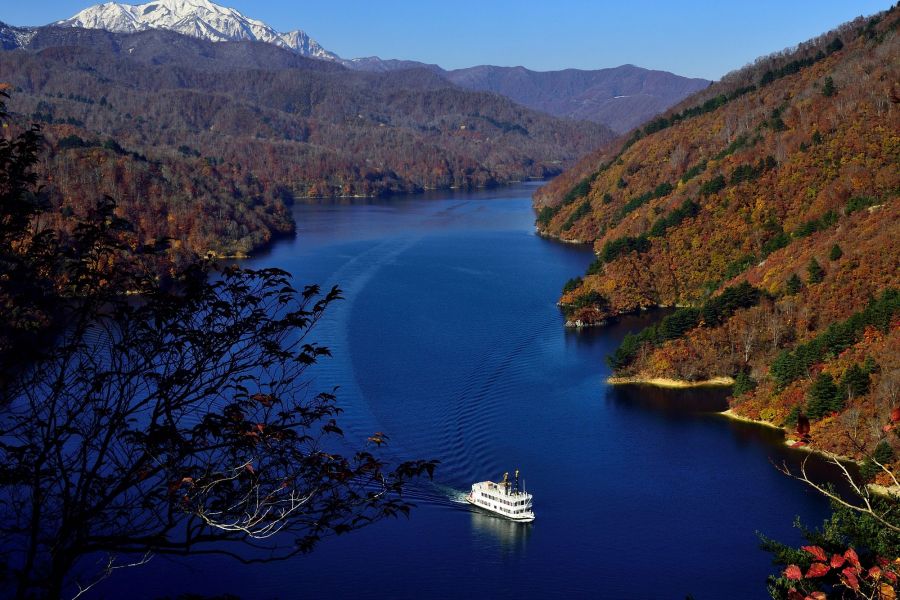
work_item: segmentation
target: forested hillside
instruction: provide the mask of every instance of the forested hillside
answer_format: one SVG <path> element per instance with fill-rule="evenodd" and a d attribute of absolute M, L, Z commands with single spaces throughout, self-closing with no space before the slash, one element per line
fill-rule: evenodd
<path fill-rule="evenodd" d="M 705 88 L 711 83 L 705 79 L 683 77 L 664 71 L 650 70 L 630 65 L 594 70 L 567 69 L 558 71 L 540 72 L 520 67 L 501 67 L 485 65 L 445 72 L 445 77 L 456 84 L 469 89 L 499 93 L 527 106 L 558 116 L 581 120 L 588 120 L 605 124 L 620 134 L 642 124 L 693 93 Z"/>
<path fill-rule="evenodd" d="M 808 416 L 814 445 L 858 457 L 900 418 L 900 240 L 900 106 L 900 10 L 896 7 L 873 18 L 857 20 L 791 50 L 765 57 L 690 98 L 619 141 L 590 155 L 536 194 L 539 230 L 549 236 L 592 243 L 598 256 L 585 275 L 567 283 L 560 301 L 572 323 L 595 324 L 620 314 L 657 306 L 679 307 L 657 325 L 627 339 L 609 361 L 618 375 L 699 381 L 720 375 L 737 378 L 732 408 L 738 414 L 804 430 Z"/>
<path fill-rule="evenodd" d="M 374 73 L 353 72 L 335 64 L 301 57 L 269 44 L 246 42 L 212 43 L 164 31 L 117 35 L 104 31 L 46 27 L 28 39 L 24 48 L 0 52 L 0 80 L 11 85 L 10 107 L 19 126 L 41 122 L 49 146 L 44 156 L 45 192 L 65 211 L 84 211 L 101 193 L 116 197 L 121 210 L 146 238 L 169 236 L 178 244 L 198 252 L 244 253 L 293 227 L 286 205 L 301 197 L 374 195 L 437 188 L 485 186 L 556 174 L 576 157 L 614 136 L 603 126 L 554 118 L 519 106 L 500 96 L 461 90 L 427 70 Z"/>

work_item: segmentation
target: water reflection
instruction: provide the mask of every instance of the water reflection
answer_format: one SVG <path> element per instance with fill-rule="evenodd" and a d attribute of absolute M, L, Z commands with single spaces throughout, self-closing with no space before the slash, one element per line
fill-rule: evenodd
<path fill-rule="evenodd" d="M 607 404 L 615 409 L 625 411 L 637 411 L 669 423 L 678 423 L 681 427 L 686 422 L 693 422 L 698 426 L 706 425 L 712 428 L 724 428 L 730 432 L 736 446 L 747 452 L 765 454 L 774 468 L 786 468 L 797 474 L 803 463 L 810 480 L 819 483 L 829 483 L 848 498 L 852 498 L 852 490 L 839 467 L 823 456 L 804 450 L 788 447 L 783 429 L 755 423 L 731 419 L 721 414 L 728 406 L 727 399 L 731 389 L 723 387 L 676 389 L 660 388 L 655 386 L 634 384 L 607 387 L 605 398 Z M 853 463 L 847 465 L 850 472 L 855 476 L 859 468 Z"/>
<path fill-rule="evenodd" d="M 727 398 L 730 393 L 730 388 L 700 388 L 670 389 L 647 385 L 618 385 L 607 387 L 606 402 L 618 408 L 655 412 L 668 416 L 682 416 L 700 413 L 721 412 L 727 408 Z"/>
<path fill-rule="evenodd" d="M 517 553 L 524 551 L 532 532 L 533 523 L 519 523 L 473 508 L 471 514 L 471 523 L 473 531 L 476 535 L 489 536 L 497 541 L 499 545 L 504 551 Z"/>

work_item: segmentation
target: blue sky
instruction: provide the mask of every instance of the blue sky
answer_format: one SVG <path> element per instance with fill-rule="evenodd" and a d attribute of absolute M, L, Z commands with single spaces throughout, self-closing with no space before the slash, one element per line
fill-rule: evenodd
<path fill-rule="evenodd" d="M 615 2 L 582 0 L 558 0 L 551 2 L 500 0 L 330 0 L 323 2 L 288 0 L 219 0 L 250 17 L 260 19 L 282 31 L 301 28 L 328 49 L 346 58 L 375 55 L 385 58 L 404 58 L 436 63 L 448 69 L 488 63 L 505 66 L 522 65 L 539 71 L 566 68 L 595 69 L 629 63 L 685 75 L 715 79 L 763 55 L 789 47 L 853 18 L 887 9 L 892 1 L 846 0 L 665 1 L 631 0 Z M 43 24 L 67 17 L 94 3 L 82 0 L 48 0 L 30 1 L 3 0 L 0 4 L 0 20 L 16 25 Z"/>

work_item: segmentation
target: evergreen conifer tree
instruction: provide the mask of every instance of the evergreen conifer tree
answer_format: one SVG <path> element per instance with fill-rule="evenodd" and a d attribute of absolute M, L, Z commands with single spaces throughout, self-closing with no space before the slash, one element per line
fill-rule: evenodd
<path fill-rule="evenodd" d="M 807 268 L 808 276 L 808 282 L 811 284 L 816 284 L 822 281 L 825 274 L 824 270 L 815 258 L 812 258 Z"/>
<path fill-rule="evenodd" d="M 848 368 L 841 380 L 841 386 L 842 390 L 848 399 L 864 395 L 868 392 L 870 383 L 868 373 L 857 364 L 854 364 Z"/>
<path fill-rule="evenodd" d="M 788 294 L 793 295 L 798 293 L 802 288 L 802 282 L 800 278 L 795 273 L 787 280 L 786 285 L 786 290 Z"/>
<path fill-rule="evenodd" d="M 832 376 L 826 373 L 820 373 L 808 392 L 807 396 L 807 400 L 806 414 L 812 419 L 819 419 L 831 412 L 838 410 L 843 407 L 843 400 Z"/>

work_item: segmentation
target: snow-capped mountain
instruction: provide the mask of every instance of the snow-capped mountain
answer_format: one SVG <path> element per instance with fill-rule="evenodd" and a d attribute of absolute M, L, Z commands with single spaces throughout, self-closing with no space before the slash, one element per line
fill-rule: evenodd
<path fill-rule="evenodd" d="M 134 5 L 109 2 L 89 7 L 70 18 L 56 22 L 55 26 L 66 26 L 105 30 L 118 33 L 130 33 L 152 29 L 164 29 L 214 42 L 251 40 L 271 43 L 291 50 L 301 55 L 328 60 L 340 61 L 339 56 L 325 49 L 301 30 L 280 33 L 262 21 L 249 18 L 234 9 L 221 6 L 207 0 L 155 0 L 144 4 Z"/>
<path fill-rule="evenodd" d="M 37 28 L 20 27 L 10 26 L 4 23 L 0 22 L 0 49 L 9 50 L 25 46 L 33 39 L 37 32 Z"/>

